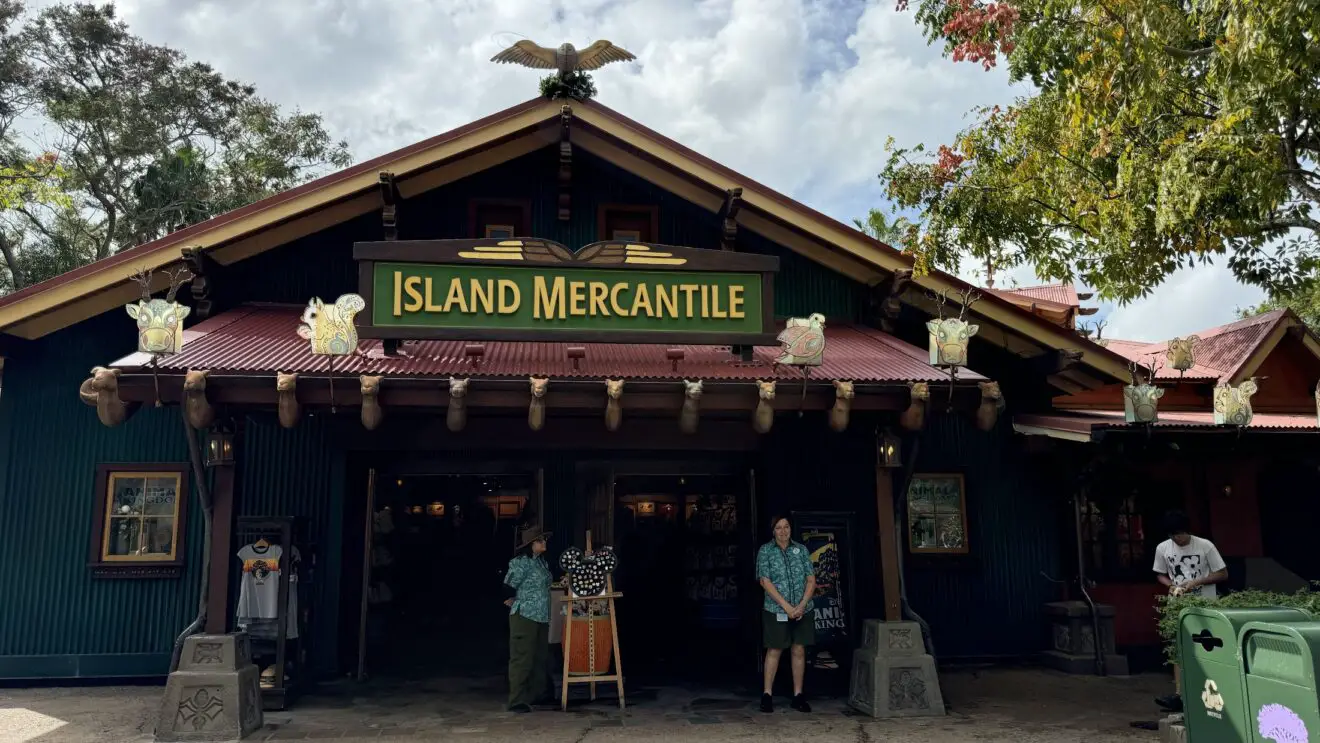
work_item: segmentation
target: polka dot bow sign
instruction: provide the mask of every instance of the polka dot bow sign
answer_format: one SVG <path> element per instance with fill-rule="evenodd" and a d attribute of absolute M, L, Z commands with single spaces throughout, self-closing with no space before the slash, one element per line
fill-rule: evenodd
<path fill-rule="evenodd" d="M 561 555 L 560 566 L 567 573 L 573 593 L 578 596 L 594 596 L 602 594 L 606 587 L 606 576 L 617 568 L 617 558 L 611 547 L 605 546 L 585 554 L 576 546 L 567 548 Z"/>

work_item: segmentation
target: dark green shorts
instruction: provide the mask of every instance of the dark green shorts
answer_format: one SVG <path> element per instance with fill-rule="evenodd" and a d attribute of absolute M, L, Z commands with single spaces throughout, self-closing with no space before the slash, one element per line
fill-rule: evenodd
<path fill-rule="evenodd" d="M 800 620 L 783 622 L 778 621 L 777 614 L 762 610 L 763 642 L 765 648 L 772 649 L 786 649 L 793 645 L 812 646 L 815 642 L 814 611 L 808 611 Z"/>

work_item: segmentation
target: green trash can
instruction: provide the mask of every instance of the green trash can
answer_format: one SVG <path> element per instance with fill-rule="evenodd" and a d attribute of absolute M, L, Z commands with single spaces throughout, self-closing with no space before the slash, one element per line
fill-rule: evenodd
<path fill-rule="evenodd" d="M 1243 739 L 1261 743 L 1289 743 L 1309 741 L 1313 735 L 1320 741 L 1320 699 L 1317 695 L 1317 664 L 1320 660 L 1320 622 L 1311 621 L 1282 624 L 1252 621 L 1243 626 L 1239 634 L 1250 737 Z"/>
<path fill-rule="evenodd" d="M 1188 738 L 1193 743 L 1243 743 L 1250 740 L 1251 730 L 1246 711 L 1246 694 L 1242 678 L 1238 639 L 1240 628 L 1252 622 L 1307 622 L 1311 618 L 1301 610 L 1278 607 L 1258 608 L 1241 608 L 1189 607 L 1180 613 L 1177 640 L 1178 661 L 1181 671 L 1183 707 Z"/>

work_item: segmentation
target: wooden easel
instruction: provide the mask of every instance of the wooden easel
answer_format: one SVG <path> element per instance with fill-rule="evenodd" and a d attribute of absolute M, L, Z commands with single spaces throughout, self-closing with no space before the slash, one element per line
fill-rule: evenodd
<path fill-rule="evenodd" d="M 596 596 L 580 597 L 573 594 L 570 580 L 564 580 L 566 596 L 560 599 L 566 604 L 567 612 L 564 623 L 563 653 L 564 657 L 562 676 L 561 709 L 567 710 L 569 683 L 590 683 L 591 700 L 596 701 L 596 683 L 612 681 L 616 682 L 620 709 L 625 708 L 625 696 L 617 625 L 618 619 L 615 609 L 615 599 L 623 596 L 613 590 L 612 576 L 607 573 L 605 593 Z M 595 675 L 594 668 L 595 628 L 593 602 L 603 600 L 607 602 L 612 636 L 614 673 L 605 675 Z M 572 632 L 574 620 L 574 605 L 579 602 L 587 602 L 588 640 L 590 644 L 589 669 L 585 675 L 570 675 Z M 592 552 L 591 533 L 589 529 L 586 533 L 586 553 Z"/>

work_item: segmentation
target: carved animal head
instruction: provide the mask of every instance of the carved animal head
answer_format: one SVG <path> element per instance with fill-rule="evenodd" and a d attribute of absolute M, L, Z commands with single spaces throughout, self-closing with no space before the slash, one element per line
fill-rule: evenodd
<path fill-rule="evenodd" d="M 204 391 L 206 387 L 209 370 L 188 370 L 185 374 L 183 389 L 187 392 L 193 392 Z"/>
<path fill-rule="evenodd" d="M 530 388 L 532 397 L 536 399 L 544 399 L 547 390 L 549 378 L 540 378 L 532 377 L 530 380 Z"/>
<path fill-rule="evenodd" d="M 1127 385 L 1124 389 L 1124 396 L 1125 418 L 1128 423 L 1152 423 L 1158 421 L 1158 400 L 1165 394 L 1165 389 L 1148 384 Z"/>
<path fill-rule="evenodd" d="M 1002 400 L 1002 395 L 999 384 L 996 380 L 978 383 L 978 387 L 980 388 L 983 398 L 994 400 Z"/>
<path fill-rule="evenodd" d="M 468 391 L 469 383 L 470 379 L 459 379 L 451 377 L 449 381 L 449 391 L 451 399 L 461 399 L 465 397 Z"/>
<path fill-rule="evenodd" d="M 968 342 L 979 330 L 979 325 L 970 324 L 960 318 L 945 318 L 926 322 L 930 336 L 930 364 L 937 366 L 961 366 L 966 364 Z"/>
<path fill-rule="evenodd" d="M 758 394 L 760 399 L 766 401 L 775 399 L 776 389 L 776 380 L 767 381 L 757 380 Z"/>
<path fill-rule="evenodd" d="M 835 380 L 834 384 L 836 391 L 836 398 L 846 400 L 851 400 L 854 396 L 854 383 L 850 381 Z"/>
<path fill-rule="evenodd" d="M 296 329 L 299 336 L 310 341 L 312 353 L 324 355 L 345 355 L 353 353 L 357 349 L 358 337 L 353 317 L 365 307 L 365 300 L 357 294 L 346 294 L 339 297 L 333 305 L 325 305 L 320 298 L 312 298 L 301 316 L 302 324 Z"/>
<path fill-rule="evenodd" d="M 285 392 L 294 392 L 296 388 L 297 374 L 293 373 L 288 374 L 277 371 L 277 391 L 282 393 Z"/>
<path fill-rule="evenodd" d="M 118 379 L 121 373 L 121 369 L 98 366 L 91 369 L 92 379 L 91 377 L 90 389 L 96 392 L 117 392 L 118 386 Z"/>
<path fill-rule="evenodd" d="M 375 376 L 363 375 L 360 377 L 361 387 L 361 393 L 363 397 L 373 397 L 379 394 L 382 377 L 379 375 Z"/>
<path fill-rule="evenodd" d="M 1193 335 L 1186 338 L 1175 338 L 1168 341 L 1166 356 L 1171 366 L 1181 372 L 1185 372 L 1195 364 L 1195 347 L 1200 341 L 1199 336 Z"/>
<path fill-rule="evenodd" d="M 910 385 L 912 401 L 928 401 L 930 396 L 929 383 L 925 382 L 915 382 Z"/>
<path fill-rule="evenodd" d="M 620 399 L 623 392 L 624 384 L 624 380 L 607 380 L 605 381 L 608 397 L 612 400 L 616 400 Z"/>
<path fill-rule="evenodd" d="M 703 390 L 703 380 L 692 381 L 684 380 L 685 392 L 686 399 L 698 400 L 701 398 Z M 1320 391 L 1316 394 L 1320 397 Z M 1317 388 L 1320 389 L 1320 383 Z"/>

